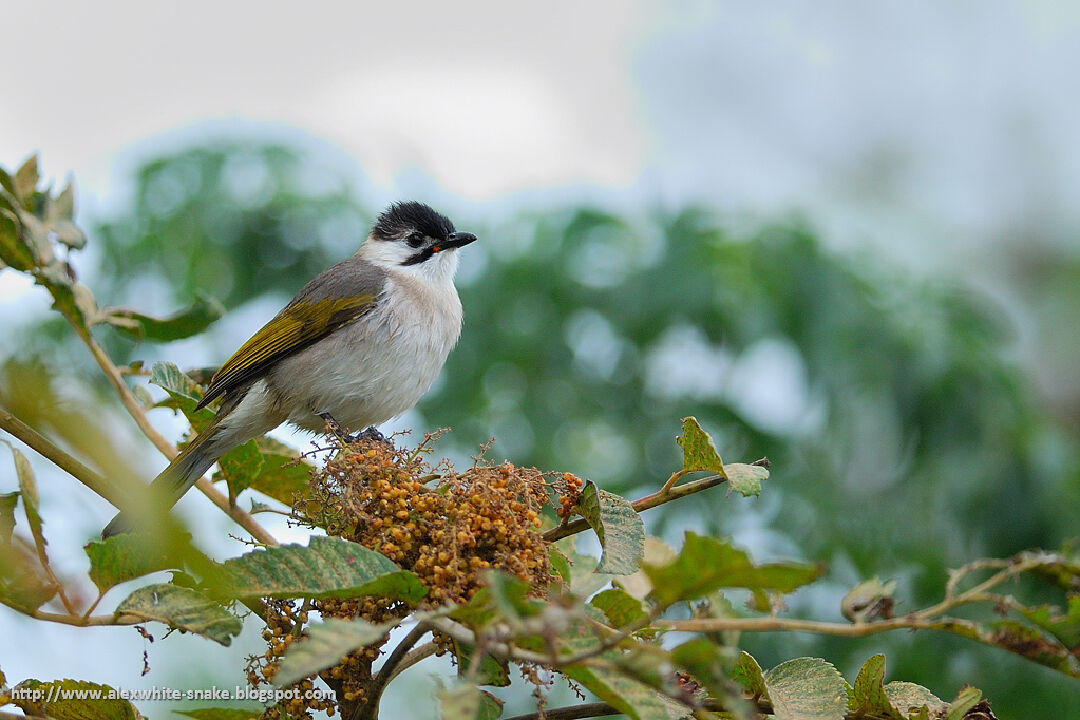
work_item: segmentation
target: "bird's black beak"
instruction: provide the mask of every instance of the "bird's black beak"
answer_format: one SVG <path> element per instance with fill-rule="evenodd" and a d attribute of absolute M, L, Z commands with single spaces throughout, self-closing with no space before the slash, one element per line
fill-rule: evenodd
<path fill-rule="evenodd" d="M 447 240 L 443 242 L 439 243 L 432 247 L 432 252 L 438 252 L 449 249 L 461 247 L 470 244 L 478 239 L 474 234 L 467 232 L 454 232 L 447 236 Z"/>

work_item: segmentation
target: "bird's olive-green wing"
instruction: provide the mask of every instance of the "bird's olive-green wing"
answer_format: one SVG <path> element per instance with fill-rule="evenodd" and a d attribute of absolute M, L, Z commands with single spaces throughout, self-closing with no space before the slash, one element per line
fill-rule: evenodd
<path fill-rule="evenodd" d="M 361 317 L 373 307 L 382 289 L 384 276 L 368 266 L 359 265 L 353 257 L 322 273 L 304 287 L 287 306 L 234 353 L 214 375 L 197 407 L 203 407 L 215 398 L 262 376 L 272 365 Z"/>

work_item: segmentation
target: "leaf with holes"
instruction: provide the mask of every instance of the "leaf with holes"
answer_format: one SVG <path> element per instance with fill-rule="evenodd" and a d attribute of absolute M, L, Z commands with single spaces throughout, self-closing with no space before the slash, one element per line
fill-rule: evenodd
<path fill-rule="evenodd" d="M 629 501 L 619 496 L 597 488 L 593 481 L 588 481 L 582 491 L 579 507 L 581 513 L 596 534 L 603 549 L 601 560 L 595 571 L 619 575 L 633 573 L 639 568 L 644 551 L 644 526 L 642 520 Z"/>
<path fill-rule="evenodd" d="M 114 611 L 116 615 L 134 615 L 144 620 L 161 622 L 172 628 L 201 635 L 225 646 L 230 645 L 232 637 L 238 635 L 242 629 L 241 621 L 223 606 L 200 592 L 191 589 L 170 584 L 156 584 L 137 589 L 121 602 Z"/>

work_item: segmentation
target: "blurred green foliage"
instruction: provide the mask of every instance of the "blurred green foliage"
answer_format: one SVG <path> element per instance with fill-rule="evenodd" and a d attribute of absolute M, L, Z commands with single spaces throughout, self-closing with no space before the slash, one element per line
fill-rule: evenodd
<path fill-rule="evenodd" d="M 733 535 L 761 557 L 774 553 L 830 564 L 835 593 L 811 591 L 801 599 L 821 619 L 839 618 L 840 598 L 849 587 L 868 577 L 896 578 L 918 605 L 938 599 L 947 570 L 979 555 L 1005 556 L 1028 547 L 1056 547 L 1076 531 L 1080 458 L 1076 438 L 1041 408 L 1022 369 L 1010 360 L 1011 330 L 991 301 L 959 286 L 906 278 L 867 259 L 844 258 L 826 250 L 810 227 L 791 221 L 746 234 L 727 231 L 723 220 L 700 208 L 623 218 L 595 208 L 568 208 L 491 224 L 444 209 L 460 227 L 477 233 L 482 241 L 464 251 L 461 293 L 467 324 L 436 389 L 419 406 L 429 427 L 451 426 L 448 442 L 463 453 L 496 436 L 494 454 L 543 468 L 572 471 L 630 498 L 655 489 L 680 462 L 674 439 L 682 417 L 696 414 L 728 460 L 768 456 L 775 465 L 768 493 L 736 510 L 717 495 L 659 509 L 647 516 L 650 533 L 673 536 L 688 528 Z M 164 287 L 178 307 L 205 291 L 231 308 L 270 291 L 286 296 L 358 246 L 376 209 L 356 199 L 347 182 L 312 171 L 311 163 L 289 148 L 235 143 L 201 147 L 153 159 L 138 169 L 132 207 L 99 222 L 90 234 L 101 249 L 94 284 L 100 298 L 139 307 L 148 287 Z M 1074 687 L 1062 676 L 950 638 L 922 635 L 851 641 L 800 637 L 743 638 L 766 665 L 804 653 L 821 656 L 848 670 L 883 648 L 896 674 L 950 697 L 965 680 L 980 684 L 1002 716 L 1032 714 Z M 117 358 L 171 359 L 168 347 L 112 342 Z"/>

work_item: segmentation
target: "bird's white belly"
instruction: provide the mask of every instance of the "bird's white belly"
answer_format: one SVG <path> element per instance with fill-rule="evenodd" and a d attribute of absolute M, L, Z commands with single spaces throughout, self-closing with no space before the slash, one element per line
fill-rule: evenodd
<path fill-rule="evenodd" d="M 356 431 L 384 422 L 410 409 L 432 385 L 459 335 L 461 326 L 461 306 L 454 288 L 416 288 L 403 283 L 394 288 L 395 303 L 381 303 L 369 314 L 281 362 L 268 376 L 268 383 L 288 413 L 288 420 L 301 428 L 316 432 L 324 431 L 325 422 L 318 413 L 328 413 L 347 430 Z"/>

